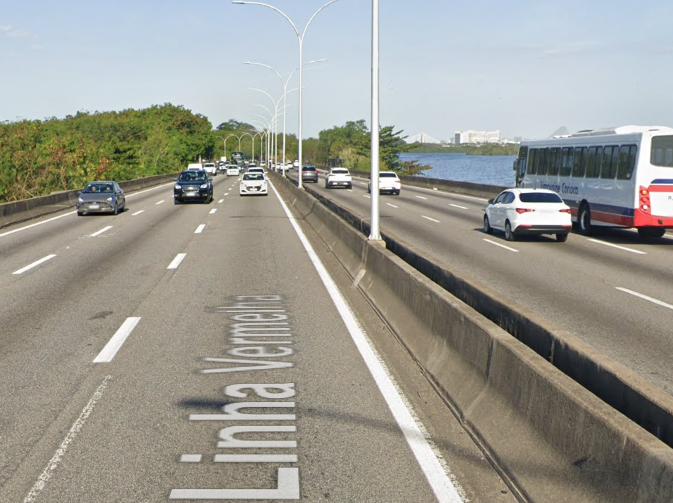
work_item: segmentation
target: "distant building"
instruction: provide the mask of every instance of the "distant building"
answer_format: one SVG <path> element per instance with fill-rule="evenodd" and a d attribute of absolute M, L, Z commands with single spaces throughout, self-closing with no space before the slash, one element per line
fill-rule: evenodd
<path fill-rule="evenodd" d="M 476 144 L 495 143 L 497 144 L 502 143 L 501 135 L 499 130 L 491 131 L 477 131 L 470 130 L 466 131 L 457 131 L 455 134 L 455 145 L 466 144 Z"/>

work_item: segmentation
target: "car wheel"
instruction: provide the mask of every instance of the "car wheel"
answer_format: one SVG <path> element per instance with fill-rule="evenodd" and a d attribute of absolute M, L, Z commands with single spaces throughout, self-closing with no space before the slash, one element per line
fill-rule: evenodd
<path fill-rule="evenodd" d="M 397 196 L 399 196 L 401 191 L 399 190 L 397 190 L 396 193 Z"/>
<path fill-rule="evenodd" d="M 665 233 L 666 229 L 659 227 L 643 227 L 638 229 L 638 233 L 641 238 L 649 239 L 652 238 L 661 238 Z"/>
<path fill-rule="evenodd" d="M 80 216 L 84 216 L 84 212 L 78 211 L 77 210 L 77 215 Z"/>
<path fill-rule="evenodd" d="M 590 209 L 588 204 L 584 204 L 580 209 L 578 219 L 578 227 L 581 234 L 588 236 L 592 234 L 592 230 Z"/>
<path fill-rule="evenodd" d="M 491 227 L 489 219 L 487 215 L 484 215 L 483 230 L 484 232 L 488 234 L 492 234 L 493 232 L 493 228 Z"/>
<path fill-rule="evenodd" d="M 509 221 L 506 221 L 505 226 L 505 237 L 507 241 L 514 241 L 516 238 L 513 232 L 512 233 L 511 225 Z"/>
<path fill-rule="evenodd" d="M 568 238 L 568 233 L 557 233 L 556 236 L 556 241 L 559 242 L 566 242 Z"/>
<path fill-rule="evenodd" d="M 114 215 L 118 215 L 119 213 L 119 209 L 118 204 L 119 203 L 115 202 L 115 207 L 114 205 L 113 213 Z"/>

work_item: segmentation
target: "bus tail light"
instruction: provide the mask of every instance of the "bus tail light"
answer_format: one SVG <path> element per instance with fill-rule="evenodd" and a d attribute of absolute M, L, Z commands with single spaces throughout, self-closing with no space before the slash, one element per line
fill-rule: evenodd
<path fill-rule="evenodd" d="M 646 188 L 641 186 L 639 192 L 640 196 L 639 207 L 642 212 L 649 215 L 651 211 L 650 197 L 649 190 Z"/>

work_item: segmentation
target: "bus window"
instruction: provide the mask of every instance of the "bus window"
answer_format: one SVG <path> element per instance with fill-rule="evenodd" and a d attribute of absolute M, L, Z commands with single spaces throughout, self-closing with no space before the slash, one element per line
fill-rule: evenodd
<path fill-rule="evenodd" d="M 605 146 L 603 152 L 601 167 L 600 178 L 605 179 L 614 179 L 616 174 L 617 169 L 618 151 L 618 147 L 614 146 Z"/>
<path fill-rule="evenodd" d="M 549 149 L 544 148 L 539 150 L 538 149 L 537 161 L 536 163 L 537 169 L 536 173 L 539 175 L 546 175 L 548 171 L 548 159 Z"/>
<path fill-rule="evenodd" d="M 560 148 L 555 147 L 550 149 L 550 154 L 548 174 L 555 176 L 559 174 L 560 163 L 561 161 Z"/>
<path fill-rule="evenodd" d="M 573 163 L 573 147 L 564 147 L 562 150 L 562 159 L 561 166 L 560 175 L 565 177 L 570 176 Z"/>
<path fill-rule="evenodd" d="M 652 145 L 650 162 L 652 165 L 664 167 L 673 167 L 673 136 L 668 135 L 666 136 L 657 136 L 652 138 Z"/>
<path fill-rule="evenodd" d="M 586 175 L 587 178 L 597 178 L 599 174 L 600 170 L 600 161 L 599 148 L 602 150 L 602 147 L 590 147 L 588 153 Z"/>
<path fill-rule="evenodd" d="M 537 149 L 530 149 L 529 154 L 529 156 L 527 164 L 527 173 L 531 174 L 535 174 L 536 172 L 536 159 Z"/>
<path fill-rule="evenodd" d="M 586 168 L 586 147 L 576 147 L 574 150 L 572 174 L 573 177 L 584 177 Z"/>
<path fill-rule="evenodd" d="M 617 175 L 617 179 L 630 180 L 635 166 L 637 147 L 636 145 L 624 145 L 620 147 L 619 154 L 619 161 Z"/>

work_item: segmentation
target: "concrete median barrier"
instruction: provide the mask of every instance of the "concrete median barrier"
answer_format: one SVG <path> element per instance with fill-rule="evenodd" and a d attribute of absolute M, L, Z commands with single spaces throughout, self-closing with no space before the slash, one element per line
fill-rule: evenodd
<path fill-rule="evenodd" d="M 324 204 L 307 190 L 300 190 L 288 180 L 272 173 L 272 181 L 292 207 L 294 212 L 317 232 L 353 278 L 357 278 L 357 286 L 376 308 L 474 438 L 484 449 L 524 500 L 546 502 L 673 502 L 673 449 L 638 425 L 552 364 L 547 356 L 559 358 L 559 364 L 576 377 L 598 381 L 624 402 L 638 385 L 636 377 L 597 354 L 569 334 L 534 328 L 544 322 L 533 317 L 526 322 L 507 312 L 507 306 L 497 298 L 489 306 L 482 293 L 465 278 L 444 279 L 459 283 L 464 290 L 493 316 L 525 333 L 514 336 L 411 265 L 415 261 L 421 262 L 422 253 L 396 239 L 396 247 L 405 248 L 406 257 L 402 259 L 381 243 L 367 241 L 368 223 L 342 209 L 336 211 L 346 215 L 347 222 L 335 213 L 329 200 Z M 669 401 L 658 395 L 655 401 L 662 419 L 667 415 Z M 652 403 L 636 401 L 630 405 L 640 413 L 652 413 Z M 540 341 L 526 331 L 548 332 Z M 638 388 L 645 398 L 653 389 Z M 533 350 L 520 339 L 532 339 Z"/>

